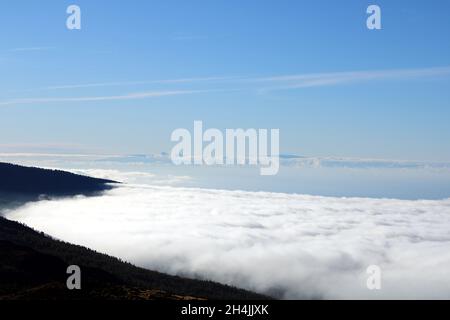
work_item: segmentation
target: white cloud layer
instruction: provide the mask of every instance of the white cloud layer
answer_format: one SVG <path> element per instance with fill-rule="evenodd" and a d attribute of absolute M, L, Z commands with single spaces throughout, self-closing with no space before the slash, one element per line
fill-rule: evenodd
<path fill-rule="evenodd" d="M 18 220 L 53 236 L 123 258 L 144 267 L 170 273 L 205 278 L 284 298 L 407 298 L 450 298 L 450 199 L 437 201 L 417 201 L 355 198 L 333 198 L 275 193 L 141 186 L 128 186 L 113 190 L 100 197 L 45 201 L 28 205 L 7 215 L 11 219 Z M 371 291 L 366 288 L 366 268 L 374 263 L 382 268 L 382 291 Z"/>

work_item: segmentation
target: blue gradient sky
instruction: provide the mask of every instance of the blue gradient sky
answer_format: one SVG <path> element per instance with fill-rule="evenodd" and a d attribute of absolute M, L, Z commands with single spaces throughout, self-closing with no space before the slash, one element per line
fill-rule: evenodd
<path fill-rule="evenodd" d="M 450 43 L 448 39 L 450 28 L 450 1 L 421 1 L 166 1 L 16 1 L 2 1 L 0 13 L 0 121 L 0 151 L 16 146 L 25 150 L 53 146 L 68 150 L 117 153 L 149 153 L 171 149 L 170 132 L 179 127 L 191 128 L 194 120 L 203 120 L 206 127 L 229 128 L 281 128 L 281 152 L 306 155 L 450 161 Z M 82 31 L 68 31 L 65 26 L 67 6 L 74 3 L 82 8 Z M 371 31 L 366 28 L 366 9 L 369 4 L 379 4 L 382 10 L 382 31 Z"/>

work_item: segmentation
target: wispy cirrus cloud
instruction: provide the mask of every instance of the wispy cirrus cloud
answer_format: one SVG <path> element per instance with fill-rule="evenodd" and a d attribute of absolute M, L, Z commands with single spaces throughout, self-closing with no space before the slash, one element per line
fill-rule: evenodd
<path fill-rule="evenodd" d="M 407 80 L 446 76 L 450 75 L 450 65 L 444 67 L 440 67 L 413 69 L 402 69 L 380 70 L 357 71 L 345 72 L 321 73 L 287 75 L 250 79 L 252 81 L 264 84 L 279 85 L 266 89 L 293 89 L 328 86 L 372 81 L 387 80 Z"/>
<path fill-rule="evenodd" d="M 199 83 L 226 83 L 236 85 L 241 85 L 244 83 L 251 84 L 252 87 L 260 89 L 269 84 L 273 85 L 272 89 L 293 89 L 336 85 L 381 80 L 402 80 L 428 78 L 433 77 L 446 76 L 450 75 L 450 66 L 442 67 L 420 68 L 414 69 L 394 69 L 378 70 L 350 71 L 326 73 L 318 73 L 279 75 L 264 77 L 224 76 L 202 77 L 195 77 L 142 81 L 104 82 L 80 84 L 59 85 L 49 86 L 41 89 L 51 90 L 68 89 L 76 89 L 98 87 L 127 86 L 153 84 L 166 84 Z"/>
<path fill-rule="evenodd" d="M 177 35 L 172 38 L 173 40 L 182 41 L 186 41 L 203 40 L 207 40 L 208 38 L 207 36 L 195 35 Z"/>
<path fill-rule="evenodd" d="M 13 48 L 6 51 L 11 52 L 23 52 L 40 51 L 46 51 L 54 48 L 52 47 L 23 47 L 19 48 Z"/>
<path fill-rule="evenodd" d="M 191 41 L 208 40 L 210 37 L 206 35 L 199 34 L 195 34 L 183 32 L 178 32 L 180 33 L 175 33 L 171 38 L 172 40 L 179 41 Z"/>
<path fill-rule="evenodd" d="M 142 99 L 154 97 L 181 95 L 197 93 L 232 91 L 251 91 L 264 92 L 282 90 L 290 90 L 363 83 L 374 81 L 405 81 L 427 79 L 435 79 L 450 76 L 450 66 L 409 69 L 395 69 L 339 72 L 281 75 L 262 77 L 229 76 L 197 77 L 142 81 L 101 82 L 95 83 L 60 85 L 49 86 L 36 90 L 70 90 L 103 87 L 120 87 L 144 85 L 165 85 L 174 89 L 170 90 L 160 90 L 118 95 L 61 97 L 44 97 L 11 99 L 6 101 L 0 101 L 0 106 L 40 103 L 63 102 L 87 102 Z M 185 90 L 179 88 L 183 84 L 202 84 L 202 88 Z"/>
<path fill-rule="evenodd" d="M 78 89 L 87 88 L 104 87 L 127 86 L 141 85 L 154 84 L 175 84 L 184 83 L 207 82 L 222 81 L 236 79 L 236 77 L 195 77 L 191 78 L 187 78 L 167 79 L 158 80 L 138 81 L 107 82 L 90 83 L 80 84 L 58 85 L 50 86 L 40 89 L 43 90 L 49 90 L 72 89 Z"/>
<path fill-rule="evenodd" d="M 6 106 L 26 104 L 44 103 L 67 102 L 94 102 L 107 101 L 134 100 L 150 98 L 156 97 L 171 96 L 192 94 L 204 92 L 200 90 L 179 90 L 177 91 L 154 91 L 138 93 L 134 93 L 122 95 L 98 96 L 74 97 L 43 98 L 34 98 L 14 99 L 0 102 L 0 106 Z"/>
<path fill-rule="evenodd" d="M 0 159 L 5 158 L 13 157 L 26 158 L 30 157 L 32 158 L 36 156 L 41 157 L 55 158 L 62 157 L 73 157 L 77 155 L 81 157 L 89 157 L 96 153 L 100 154 L 99 150 L 85 145 L 73 143 L 47 142 L 48 143 L 35 142 L 33 143 L 0 143 Z M 105 157 L 104 153 L 101 157 Z"/>

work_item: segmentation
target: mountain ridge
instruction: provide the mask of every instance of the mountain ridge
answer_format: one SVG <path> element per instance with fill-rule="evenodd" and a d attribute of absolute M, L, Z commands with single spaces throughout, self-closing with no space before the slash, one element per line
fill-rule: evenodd
<path fill-rule="evenodd" d="M 65 171 L 22 166 L 8 163 L 0 162 L 0 192 L 33 196 L 49 195 L 50 196 L 71 196 L 80 194 L 87 195 L 93 195 L 100 192 L 112 189 L 114 184 L 118 184 L 119 182 L 111 180 L 95 178 L 76 174 Z"/>

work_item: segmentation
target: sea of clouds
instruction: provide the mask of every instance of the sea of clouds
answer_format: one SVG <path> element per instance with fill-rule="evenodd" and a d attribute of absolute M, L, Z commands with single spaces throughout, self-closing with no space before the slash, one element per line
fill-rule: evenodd
<path fill-rule="evenodd" d="M 144 267 L 169 273 L 216 281 L 287 299 L 406 298 L 450 298 L 450 200 L 408 200 L 324 197 L 279 193 L 236 191 L 149 185 L 126 184 L 99 197 L 46 200 L 29 204 L 6 214 L 8 218 L 23 222 L 32 227 L 61 239 L 119 257 Z M 368 290 L 366 269 L 371 265 L 379 265 L 382 271 L 382 288 L 378 291 Z M 133 182 L 139 173 L 128 173 L 128 179 Z M 105 171 L 102 176 L 109 177 L 115 172 Z"/>

